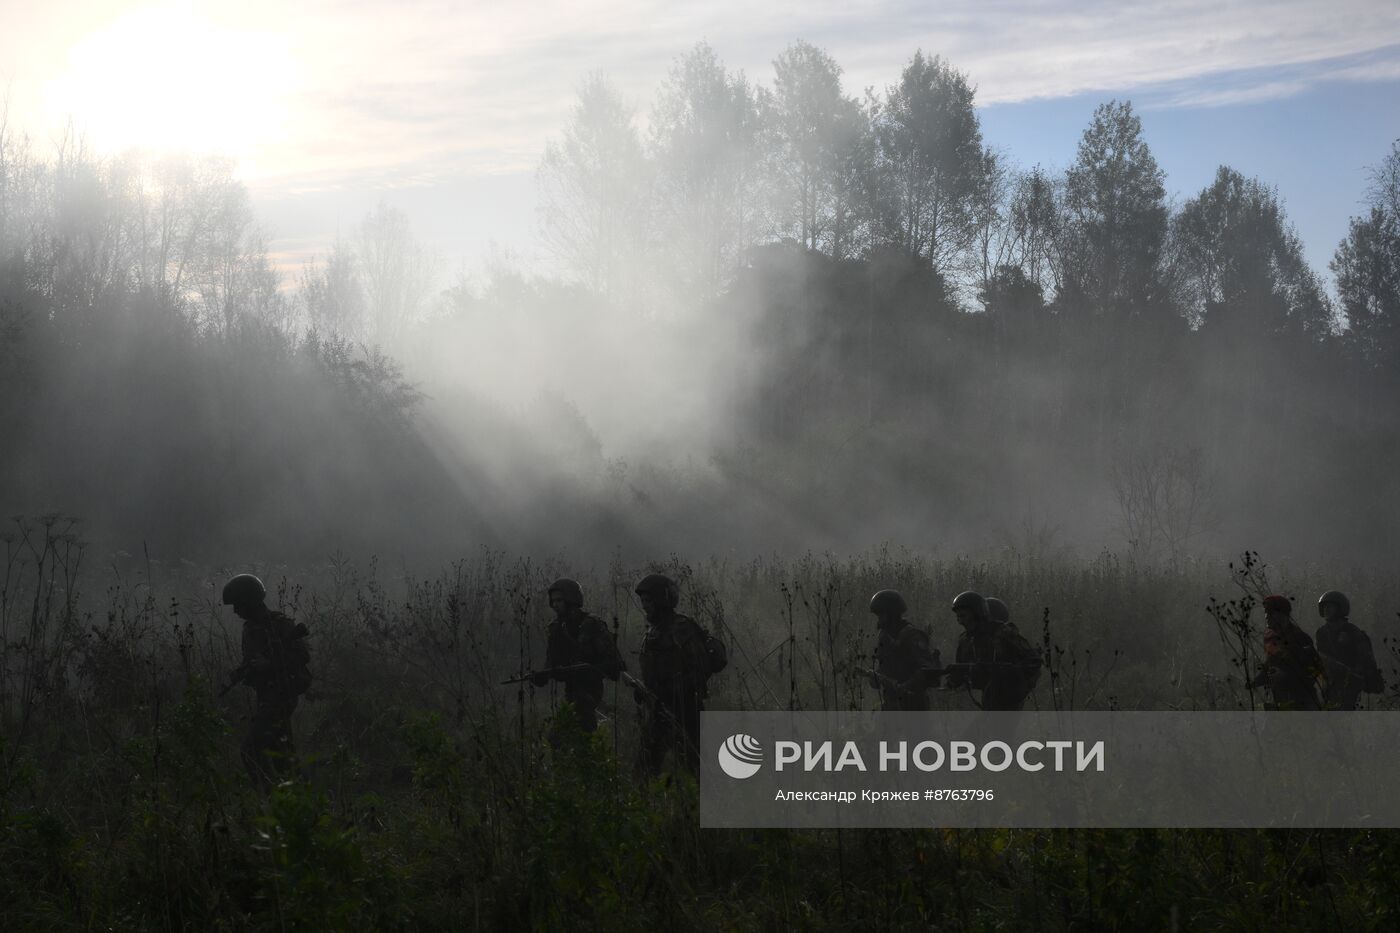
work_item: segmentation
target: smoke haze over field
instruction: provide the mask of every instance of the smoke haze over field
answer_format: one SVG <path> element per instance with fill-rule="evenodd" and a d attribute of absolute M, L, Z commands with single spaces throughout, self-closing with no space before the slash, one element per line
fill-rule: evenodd
<path fill-rule="evenodd" d="M 869 57 L 844 64 L 818 44 L 776 41 L 771 68 L 738 70 L 703 41 L 672 60 L 643 106 L 599 72 L 578 71 L 571 110 L 521 106 L 480 132 L 516 134 L 500 151 L 524 150 L 522 123 L 556 115 L 529 193 L 545 264 L 498 250 L 481 271 L 465 275 L 401 205 L 434 191 L 325 193 L 345 177 L 286 182 L 283 202 L 251 197 L 237 161 L 133 151 L 107 156 L 68 136 L 53 153 L 13 129 L 0 139 L 0 426 L 11 441 L 0 456 L 0 505 L 16 513 L 77 513 L 113 549 L 145 542 L 163 554 L 207 561 L 315 559 L 336 551 L 433 564 L 484 545 L 594 559 L 620 548 L 628 558 L 862 550 L 888 543 L 947 554 L 1009 548 L 1032 558 L 1116 549 L 1143 561 L 1176 561 L 1250 547 L 1300 561 L 1393 562 L 1400 492 L 1386 467 L 1400 450 L 1395 362 L 1400 330 L 1400 148 L 1346 154 L 1370 168 L 1364 202 L 1318 269 L 1271 179 L 1227 164 L 1177 199 L 1133 104 L 1104 98 L 1080 126 L 1066 164 L 1033 168 L 986 137 L 979 103 L 1035 96 L 1014 68 L 966 38 L 949 43 L 988 69 L 985 85 L 959 61 L 906 49 L 879 65 L 886 78 L 866 92 Z M 1289 53 L 1263 48 L 1258 65 L 1328 61 L 1358 54 L 1375 81 L 1387 81 L 1383 45 L 1325 28 Z M 358 199 L 357 209 L 278 256 L 266 218 Z M 380 154 L 351 133 L 341 168 L 395 174 L 394 137 Z M 1206 71 L 1150 65 L 1163 47 L 1140 39 L 1145 68 L 1124 86 L 1183 82 Z M 436 48 L 381 105 L 393 111 L 434 75 Z M 1083 74 L 1050 85 L 1060 95 L 1109 80 Z M 215 31 L 225 52 L 270 39 Z M 1233 100 L 1265 92 L 1237 79 L 1219 88 Z M 1361 3 L 1361 19 L 1383 27 L 1391 14 Z M 422 109 L 421 143 L 444 116 Z M 518 190 L 506 183 L 494 196 L 507 209 Z M 391 46 L 419 41 L 396 25 Z"/>
<path fill-rule="evenodd" d="M 983 711 L 1320 710 L 1395 711 L 1400 693 L 1400 5 L 1393 0 L 1199 0 L 682 4 L 627 0 L 512 4 L 427 0 L 0 0 L 0 918 L 0 929 L 849 929 L 857 918 L 945 918 L 963 928 L 1115 929 L 1151 915 L 1177 926 L 1371 929 L 1400 904 L 1395 833 L 1108 832 L 697 835 L 702 711 Z M 1234 788 L 1310 826 L 1334 789 L 1301 772 L 1284 788 Z"/>

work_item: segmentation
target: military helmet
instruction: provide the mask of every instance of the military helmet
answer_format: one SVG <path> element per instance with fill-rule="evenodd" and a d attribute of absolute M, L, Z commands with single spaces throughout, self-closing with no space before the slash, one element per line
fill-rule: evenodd
<path fill-rule="evenodd" d="M 245 573 L 234 576 L 225 585 L 222 592 L 222 601 L 223 605 L 244 606 L 251 606 L 262 602 L 266 595 L 266 590 L 262 582 L 254 575 Z"/>
<path fill-rule="evenodd" d="M 668 608 L 674 609 L 679 603 L 679 591 L 677 583 L 669 577 L 662 574 L 653 573 L 646 576 L 636 585 L 635 592 L 639 595 L 650 594 Z"/>
<path fill-rule="evenodd" d="M 985 600 L 989 617 L 994 621 L 1005 623 L 1010 622 L 1010 611 L 1008 606 L 1002 599 L 995 597 L 986 597 Z"/>
<path fill-rule="evenodd" d="M 1318 600 L 1318 613 L 1322 616 L 1323 608 L 1326 604 L 1331 603 L 1338 606 L 1340 613 L 1343 618 L 1349 617 L 1349 613 L 1350 607 L 1349 600 L 1343 593 L 1334 590 L 1325 592 Z"/>
<path fill-rule="evenodd" d="M 951 609 L 955 613 L 962 609 L 970 610 L 976 619 L 986 622 L 990 619 L 987 601 L 983 596 L 974 591 L 964 591 L 954 598 Z"/>
<path fill-rule="evenodd" d="M 567 605 L 574 607 L 582 607 L 584 602 L 582 588 L 578 582 L 569 578 L 562 578 L 550 584 L 547 590 L 547 595 L 551 596 L 556 592 L 560 594 Z"/>
<path fill-rule="evenodd" d="M 878 616 L 888 615 L 901 616 L 908 610 L 906 602 L 900 593 L 892 589 L 884 589 L 877 592 L 872 596 L 869 607 L 870 612 Z"/>

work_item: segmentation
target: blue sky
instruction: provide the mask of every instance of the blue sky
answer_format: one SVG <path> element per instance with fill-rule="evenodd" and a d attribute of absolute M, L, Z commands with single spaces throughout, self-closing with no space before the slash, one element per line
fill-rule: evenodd
<path fill-rule="evenodd" d="M 1395 0 L 1182 0 L 1058 2 L 1047 0 L 882 0 L 874 3 L 723 0 L 664 4 L 637 0 L 538 0 L 530 5 L 492 0 L 306 0 L 292 5 L 268 0 L 0 0 L 0 73 L 8 92 L 10 123 L 44 143 L 71 117 L 98 150 L 188 148 L 233 154 L 283 261 L 292 264 L 325 249 L 337 229 L 347 230 L 380 199 L 403 208 L 452 266 L 478 266 L 492 243 L 538 267 L 533 171 L 547 140 L 561 131 L 579 81 L 592 70 L 606 71 L 644 119 L 647 105 L 673 59 L 704 38 L 727 65 L 767 84 L 773 58 L 795 38 L 823 46 L 843 65 L 848 93 L 891 85 L 916 48 L 945 56 L 977 85 L 985 138 L 1019 165 L 1067 166 L 1095 105 L 1111 98 L 1132 99 L 1173 193 L 1181 200 L 1201 189 L 1222 162 L 1276 185 L 1320 273 L 1360 204 L 1367 166 L 1378 162 L 1400 134 L 1400 3 Z"/>
<path fill-rule="evenodd" d="M 1165 186 L 1178 205 L 1209 184 L 1222 163 L 1275 187 L 1302 239 L 1309 262 L 1323 275 L 1352 215 L 1360 214 L 1370 167 L 1381 161 L 1400 134 L 1400 81 L 1379 82 L 1324 82 L 1289 97 L 1217 106 L 1168 106 L 1160 95 L 1145 88 L 1117 95 L 1132 100 L 1141 117 L 1146 139 L 1167 176 Z M 1115 95 L 1101 92 L 1055 99 L 983 107 L 981 114 L 984 138 L 1025 168 L 1038 163 L 1061 169 L 1073 161 L 1079 137 L 1097 105 Z"/>
<path fill-rule="evenodd" d="M 1133 100 L 1151 149 L 1165 172 L 1168 195 L 1177 206 L 1211 183 L 1220 164 L 1275 186 L 1315 271 L 1328 278 L 1327 266 L 1353 215 L 1361 213 L 1370 167 L 1378 163 L 1400 135 L 1400 80 L 1322 80 L 1305 82 L 1285 95 L 1233 102 L 1182 102 L 1183 93 L 1210 93 L 1226 85 L 1207 76 L 1188 83 L 1174 82 L 978 106 L 985 141 L 1017 166 L 1062 170 L 1073 161 L 1081 134 L 1099 104 L 1115 98 Z M 428 185 L 325 191 L 289 196 L 283 190 L 264 197 L 261 212 L 272 226 L 305 234 L 285 238 L 281 244 L 291 252 L 323 248 L 324 220 L 308 223 L 313 218 L 329 218 L 346 230 L 381 198 L 409 212 L 424 236 L 438 244 L 450 260 L 475 270 L 484 255 L 501 251 L 527 267 L 548 268 L 536 241 L 534 170 L 451 177 Z"/>

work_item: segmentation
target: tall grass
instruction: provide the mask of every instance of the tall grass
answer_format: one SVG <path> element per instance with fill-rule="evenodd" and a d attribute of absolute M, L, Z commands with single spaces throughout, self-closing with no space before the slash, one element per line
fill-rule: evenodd
<path fill-rule="evenodd" d="M 869 656 L 876 632 L 865 601 L 878 588 L 897 587 L 946 654 L 955 636 L 948 601 L 966 587 L 1001 596 L 1051 665 L 1031 701 L 1042 708 L 1249 708 L 1240 670 L 1250 662 L 1251 584 L 1226 564 L 1142 565 L 1107 554 L 1087 563 L 1032 560 L 1009 553 L 986 559 L 937 560 L 906 552 L 687 562 L 575 568 L 483 550 L 426 579 L 335 559 L 315 568 L 262 568 L 276 604 L 311 628 L 316 681 L 294 720 L 303 774 L 261 797 L 243 775 L 236 748 L 252 703 L 245 689 L 218 696 L 224 674 L 237 663 L 238 623 L 213 598 L 223 572 L 126 556 L 97 567 L 66 520 L 49 518 L 11 525 L 0 584 L 0 927 L 7 929 L 805 929 L 1017 929 L 1390 927 L 1399 901 L 1400 838 L 1384 832 L 1054 831 L 699 831 L 695 782 L 683 773 L 645 782 L 632 776 L 638 734 L 631 696 L 609 692 L 599 733 L 550 744 L 550 718 L 562 696 L 499 681 L 543 659 L 544 586 L 567 570 L 581 579 L 593 610 L 613 624 L 630 663 L 644 624 L 629 585 L 648 570 L 666 570 L 682 581 L 682 608 L 729 641 L 731 666 L 712 683 L 710 708 L 871 708 L 878 699 L 853 669 Z M 1378 645 L 1400 596 L 1393 580 L 1355 569 L 1330 577 L 1317 568 L 1266 568 L 1275 585 L 1308 609 L 1312 594 L 1342 583 Z M 969 708 L 966 694 L 936 693 L 937 705 Z M 1243 653 L 1221 643 L 1220 631 L 1237 633 Z"/>

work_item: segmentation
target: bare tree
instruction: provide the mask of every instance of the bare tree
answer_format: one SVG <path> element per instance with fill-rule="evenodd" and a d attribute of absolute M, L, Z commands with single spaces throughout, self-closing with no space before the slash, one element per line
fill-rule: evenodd
<path fill-rule="evenodd" d="M 213 207 L 207 218 L 201 246 L 190 262 L 189 286 L 197 301 L 196 314 L 203 325 L 227 336 L 245 319 L 285 328 L 289 323 L 289 304 L 279 290 L 279 278 L 268 257 L 265 234 L 255 222 L 247 191 L 241 183 L 225 178 L 207 192 Z"/>
<path fill-rule="evenodd" d="M 863 187 L 874 157 L 870 144 L 870 111 L 841 91 L 841 67 L 824 51 L 799 40 L 775 59 L 775 90 L 761 98 L 764 116 L 769 187 L 776 234 L 797 240 L 805 248 L 843 259 L 852 255 L 862 236 L 869 200 Z"/>
<path fill-rule="evenodd" d="M 586 79 L 561 141 L 548 143 L 538 173 L 542 196 L 541 219 L 544 241 L 564 267 L 590 289 L 611 300 L 629 303 L 636 300 L 640 292 L 642 258 L 648 235 L 649 169 L 630 109 L 603 75 L 595 74 Z"/>
<path fill-rule="evenodd" d="M 729 75 L 709 45 L 702 43 L 676 61 L 658 96 L 651 120 L 651 148 L 656 168 L 656 206 L 659 246 L 679 292 L 702 301 L 713 297 L 728 283 L 745 250 L 755 242 L 760 232 L 758 145 L 760 129 L 756 94 L 742 74 Z"/>
<path fill-rule="evenodd" d="M 1383 367 L 1394 358 L 1400 343 L 1400 141 L 1396 141 L 1384 162 L 1373 170 L 1368 195 L 1368 208 L 1363 215 L 1351 219 L 1347 236 L 1339 245 L 1330 266 L 1336 278 L 1339 301 L 1348 325 L 1348 339 L 1372 365 Z"/>
<path fill-rule="evenodd" d="M 1111 476 L 1118 505 L 1121 528 L 1131 552 L 1147 562 L 1164 555 L 1175 565 L 1186 557 L 1193 542 L 1213 528 L 1212 517 L 1215 505 L 1215 481 L 1201 448 L 1193 446 L 1172 447 L 1161 443 L 1121 453 L 1113 462 Z"/>
<path fill-rule="evenodd" d="M 323 263 L 316 259 L 306 265 L 300 277 L 299 297 L 306 325 L 324 336 L 339 335 L 355 340 L 363 339 L 366 327 L 365 295 L 353 248 L 347 240 L 337 237 Z"/>
<path fill-rule="evenodd" d="M 985 177 L 997 167 L 983 147 L 978 117 L 973 106 L 974 91 L 963 75 L 938 56 L 927 58 L 919 50 L 903 70 L 899 84 L 889 88 L 877 129 L 890 214 L 885 235 L 947 277 L 953 275 L 972 247 L 989 198 L 994 196 L 995 180 Z"/>
<path fill-rule="evenodd" d="M 1060 270 L 1056 247 L 1062 227 L 1061 183 L 1038 166 L 1016 176 L 1010 198 L 1007 222 L 1013 233 L 1013 262 L 1022 269 L 1028 281 L 1034 284 L 1049 300 L 1061 285 Z"/>
<path fill-rule="evenodd" d="M 988 151 L 983 154 L 984 165 L 973 204 L 974 231 L 973 248 L 969 253 L 971 278 L 986 307 L 986 298 L 992 291 L 1000 270 L 1014 264 L 1017 249 L 1018 231 L 1011 221 L 1010 202 L 1015 190 L 1015 180 L 996 153 Z"/>
<path fill-rule="evenodd" d="M 355 240 L 355 254 L 364 291 L 369 339 L 388 346 L 396 345 L 406 328 L 417 321 L 432 290 L 438 269 L 438 259 L 413 236 L 406 213 L 381 202 L 360 224 Z"/>

